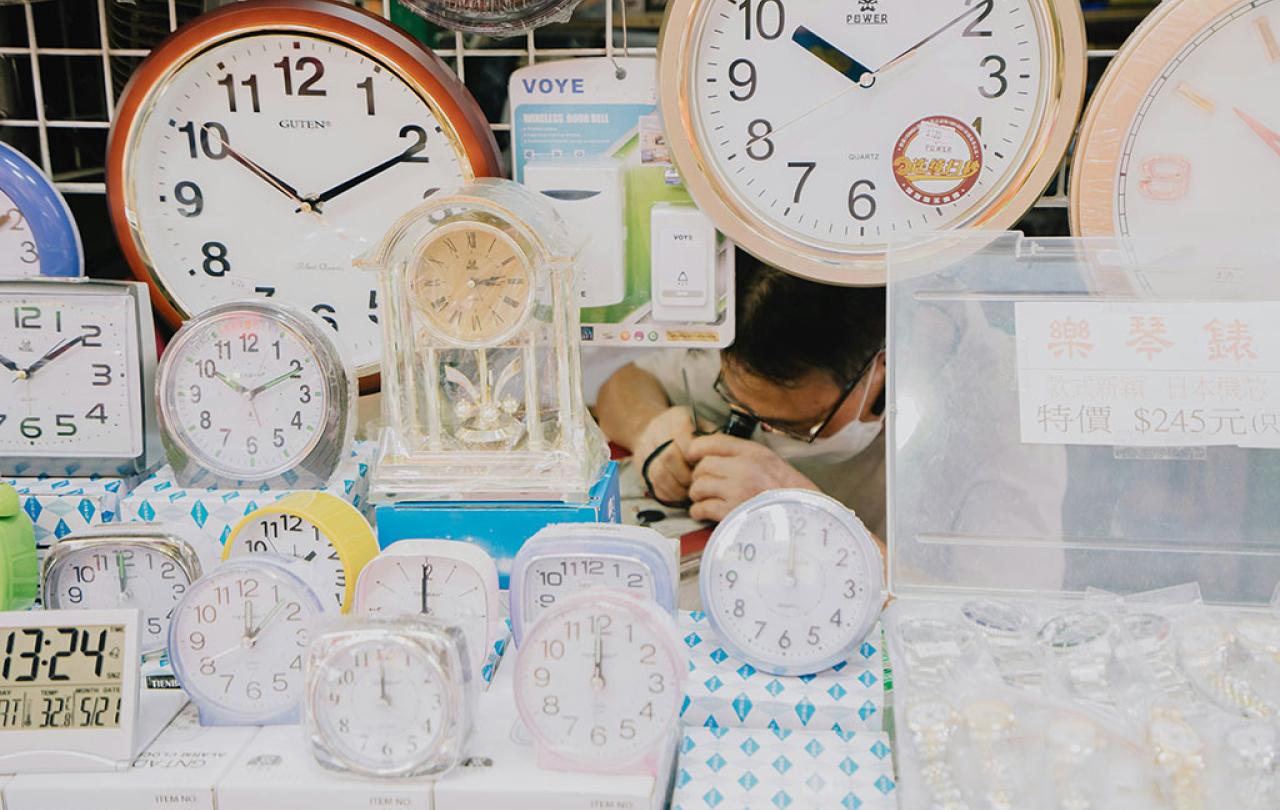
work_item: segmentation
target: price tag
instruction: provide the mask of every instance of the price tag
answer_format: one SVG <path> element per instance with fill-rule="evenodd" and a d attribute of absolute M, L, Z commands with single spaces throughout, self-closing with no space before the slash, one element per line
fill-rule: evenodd
<path fill-rule="evenodd" d="M 172 717 L 171 711 L 148 711 L 144 722 L 140 722 L 139 658 L 140 614 L 136 609 L 118 610 L 46 610 L 0 613 L 0 773 L 127 769 L 137 754 Z M 159 699 L 175 712 L 183 703 L 165 695 Z"/>
<path fill-rule="evenodd" d="M 1025 443 L 1162 447 L 1233 446 L 1251 448 L 1280 448 L 1280 323 L 1274 303 L 1165 303 L 1021 302 L 1015 308 L 1021 437 Z"/>

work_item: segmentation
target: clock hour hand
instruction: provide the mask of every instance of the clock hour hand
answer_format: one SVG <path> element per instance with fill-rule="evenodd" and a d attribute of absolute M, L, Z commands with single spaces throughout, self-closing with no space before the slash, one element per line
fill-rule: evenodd
<path fill-rule="evenodd" d="M 1272 130 L 1253 117 L 1238 108 L 1233 108 L 1235 113 L 1245 124 L 1249 126 L 1260 139 L 1275 152 L 1280 156 L 1280 133 Z"/>
<path fill-rule="evenodd" d="M 248 389 L 240 383 L 232 379 L 221 372 L 215 371 L 215 377 L 238 393 L 245 394 L 249 393 Z"/>
<path fill-rule="evenodd" d="M 907 61 L 914 56 L 925 46 L 949 30 L 974 14 L 975 11 L 986 9 L 989 13 L 995 0 L 982 0 L 942 26 L 932 33 L 889 61 L 876 71 L 876 75 L 882 75 L 891 69 Z"/>
<path fill-rule="evenodd" d="M 802 24 L 792 33 L 792 40 L 820 60 L 853 82 L 865 88 L 869 88 L 874 84 L 876 76 L 872 70 Z"/>
<path fill-rule="evenodd" d="M 256 642 L 258 637 L 261 633 L 272 621 L 280 612 L 284 607 L 286 602 L 282 600 L 277 603 L 247 636 L 251 647 Z"/>
<path fill-rule="evenodd" d="M 74 338 L 66 339 L 57 344 L 43 356 L 25 370 L 18 372 L 19 378 L 30 378 L 40 369 L 47 365 L 55 359 L 81 343 L 89 336 L 81 335 Z"/>
<path fill-rule="evenodd" d="M 216 136 L 225 152 L 234 160 L 265 181 L 286 196 L 300 204 L 300 210 L 312 211 L 312 206 L 302 198 L 296 189 L 235 149 L 223 138 L 218 130 L 205 125 L 201 130 L 207 135 L 211 133 Z"/>
<path fill-rule="evenodd" d="M 421 150 L 417 145 L 408 148 L 377 165 L 305 201 L 318 210 L 319 206 L 379 175 L 387 170 L 411 157 Z"/>
<path fill-rule="evenodd" d="M 0 365 L 16 374 L 16 379 L 20 379 L 25 376 L 25 372 L 18 364 L 4 356 L 0 354 Z"/>

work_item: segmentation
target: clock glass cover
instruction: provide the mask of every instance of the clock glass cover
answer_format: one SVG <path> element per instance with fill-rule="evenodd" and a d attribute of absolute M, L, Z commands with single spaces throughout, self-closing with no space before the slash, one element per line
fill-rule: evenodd
<path fill-rule="evenodd" d="M 1069 141 L 1083 93 L 1085 56 L 1082 15 L 1077 0 L 980 0 L 838 3 L 827 0 L 672 0 L 660 41 L 660 99 L 673 157 L 693 197 L 724 232 L 749 251 L 786 270 L 827 282 L 850 284 L 884 283 L 884 253 L 891 242 L 953 228 L 1006 229 L 1031 207 L 1053 176 Z"/>
<path fill-rule="evenodd" d="M 321 315 L 366 382 L 375 381 L 380 350 L 380 303 L 376 277 L 352 266 L 399 215 L 432 193 L 499 170 L 496 147 L 481 110 L 451 70 L 432 53 L 379 16 L 328 0 L 252 0 L 215 10 L 183 26 L 156 49 L 136 73 L 122 99 L 109 146 L 108 194 L 117 233 L 136 275 L 154 285 L 158 311 L 174 325 L 210 305 L 252 295 L 286 302 Z"/>

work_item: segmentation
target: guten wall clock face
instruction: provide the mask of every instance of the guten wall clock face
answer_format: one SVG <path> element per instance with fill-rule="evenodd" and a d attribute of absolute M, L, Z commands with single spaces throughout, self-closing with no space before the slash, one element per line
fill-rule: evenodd
<path fill-rule="evenodd" d="M 110 187 L 116 223 L 135 268 L 162 292 L 162 313 L 186 318 L 213 304 L 246 297 L 265 297 L 314 312 L 333 329 L 362 377 L 376 372 L 381 342 L 376 274 L 355 267 L 352 262 L 375 244 L 395 220 L 426 197 L 497 168 L 491 137 L 473 100 L 440 62 L 376 17 L 320 0 L 249 0 L 207 15 L 180 30 L 153 54 L 127 92 L 112 144 Z"/>
<path fill-rule="evenodd" d="M 1077 10 L 1044 0 L 923 0 L 844 2 L 821 0 L 684 0 L 673 6 L 663 38 L 662 89 L 665 120 L 684 125 L 684 136 L 672 133 L 672 147 L 689 190 L 723 230 L 761 257 L 795 272 L 845 284 L 883 280 L 883 254 L 890 243 L 932 231 L 980 225 L 1003 227 L 1013 223 L 1043 189 L 1065 147 L 1066 137 L 1050 137 L 1078 107 L 1084 57 Z"/>
<path fill-rule="evenodd" d="M 1084 124 L 1073 174 L 1073 228 L 1081 235 L 1119 235 L 1138 238 L 1197 233 L 1272 234 L 1277 224 L 1272 190 L 1280 184 L 1280 0 L 1201 0 L 1172 4 L 1154 14 L 1116 57 L 1094 99 Z"/>

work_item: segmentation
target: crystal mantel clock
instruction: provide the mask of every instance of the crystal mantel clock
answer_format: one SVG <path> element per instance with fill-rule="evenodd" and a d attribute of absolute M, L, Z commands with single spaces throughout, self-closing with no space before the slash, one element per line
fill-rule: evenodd
<path fill-rule="evenodd" d="M 384 319 L 384 429 L 371 495 L 376 501 L 459 500 L 547 500 L 584 501 L 607 461 L 606 442 L 585 407 L 581 384 L 578 313 L 573 295 L 576 249 L 562 220 L 542 197 L 509 180 L 481 179 L 425 202 L 398 220 L 366 263 L 378 266 L 387 313 Z"/>

